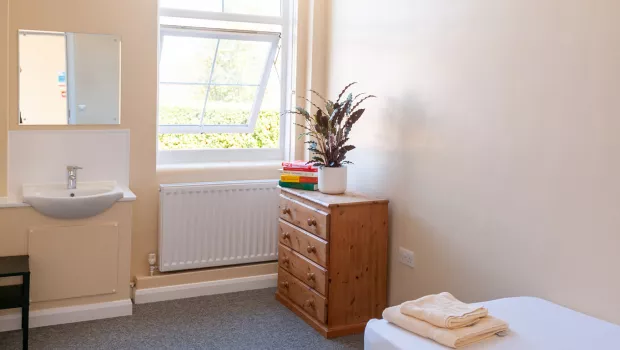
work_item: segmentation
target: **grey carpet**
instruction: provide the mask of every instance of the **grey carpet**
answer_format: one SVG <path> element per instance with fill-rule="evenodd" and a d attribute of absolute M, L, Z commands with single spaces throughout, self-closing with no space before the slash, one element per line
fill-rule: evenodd
<path fill-rule="evenodd" d="M 363 349 L 363 336 L 358 335 L 326 340 L 300 319 L 274 299 L 275 288 L 258 290 L 147 304 L 134 305 L 133 316 L 30 329 L 30 349 L 36 349 Z M 21 349 L 21 331 L 0 333 L 0 349 Z"/>

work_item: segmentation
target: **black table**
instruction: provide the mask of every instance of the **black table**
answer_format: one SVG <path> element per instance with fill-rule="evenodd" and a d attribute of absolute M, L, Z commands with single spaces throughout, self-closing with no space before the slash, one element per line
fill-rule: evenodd
<path fill-rule="evenodd" d="M 22 308 L 23 349 L 28 349 L 29 307 L 30 275 L 29 262 L 29 256 L 22 256 L 0 257 L 0 278 L 20 276 L 24 279 L 21 285 L 0 286 L 0 309 Z"/>

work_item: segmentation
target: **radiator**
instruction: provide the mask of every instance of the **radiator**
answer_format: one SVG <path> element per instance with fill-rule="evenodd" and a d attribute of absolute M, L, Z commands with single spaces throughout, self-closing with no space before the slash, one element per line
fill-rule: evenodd
<path fill-rule="evenodd" d="M 241 182 L 226 182 L 160 185 L 159 259 L 159 269 L 163 272 L 277 260 L 277 238 L 278 198 L 277 181 L 245 181 Z"/>

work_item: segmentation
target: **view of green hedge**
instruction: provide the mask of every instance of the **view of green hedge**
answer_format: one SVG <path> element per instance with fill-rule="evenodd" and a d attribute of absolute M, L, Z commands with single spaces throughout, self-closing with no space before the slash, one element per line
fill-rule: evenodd
<path fill-rule="evenodd" d="M 160 149 L 166 150 L 183 149 L 212 149 L 235 148 L 279 148 L 280 120 L 280 113 L 276 111 L 261 111 L 253 133 L 187 134 L 159 134 Z M 167 124 L 182 125 L 195 124 L 200 118 L 200 112 L 190 108 L 171 108 L 161 107 L 160 112 L 160 124 Z M 207 111 L 205 118 L 206 124 L 217 125 L 242 124 L 247 123 L 248 113 L 244 111 L 219 109 L 212 111 Z"/>

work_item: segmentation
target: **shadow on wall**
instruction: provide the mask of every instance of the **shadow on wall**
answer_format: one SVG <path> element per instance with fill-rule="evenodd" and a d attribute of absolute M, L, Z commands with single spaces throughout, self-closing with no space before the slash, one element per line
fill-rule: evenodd
<path fill-rule="evenodd" d="M 351 188 L 363 190 L 370 194 L 386 196 L 394 195 L 389 191 L 401 193 L 409 188 L 411 181 L 404 181 L 398 189 L 390 185 L 396 180 L 410 179 L 412 175 L 412 164 L 407 160 L 417 148 L 425 147 L 426 142 L 427 126 L 426 113 L 411 95 L 402 98 L 380 97 L 374 100 L 370 100 L 366 107 L 367 111 L 352 133 L 352 139 L 350 143 L 358 148 L 349 154 L 349 158 L 354 164 L 350 172 Z M 385 181 L 376 181 L 381 178 Z"/>
<path fill-rule="evenodd" d="M 433 183 L 414 177 L 414 166 L 416 176 L 425 176 L 424 167 L 429 165 L 424 161 L 432 158 L 428 154 L 440 152 L 440 144 L 434 135 L 425 110 L 413 94 L 409 93 L 398 97 L 380 97 L 367 105 L 367 113 L 353 133 L 351 143 L 357 146 L 356 150 L 350 153 L 350 159 L 354 164 L 349 174 L 350 188 L 390 199 L 390 276 L 407 276 L 389 281 L 389 304 L 396 304 L 423 293 L 439 292 L 425 289 L 423 285 L 414 285 L 413 280 L 417 270 L 398 263 L 398 247 L 403 246 L 415 251 L 417 265 L 433 260 L 435 264 L 432 269 L 423 269 L 428 276 L 417 276 L 416 280 L 428 280 L 450 268 L 451 262 L 442 238 L 437 236 L 430 224 L 422 219 L 422 215 L 416 214 L 416 202 L 425 201 L 425 191 L 416 184 Z M 425 247 L 424 251 L 414 249 L 421 246 Z M 401 291 L 406 294 L 397 294 L 396 291 Z"/>

